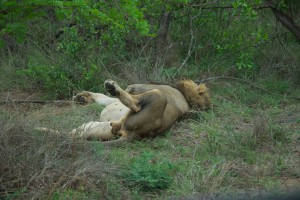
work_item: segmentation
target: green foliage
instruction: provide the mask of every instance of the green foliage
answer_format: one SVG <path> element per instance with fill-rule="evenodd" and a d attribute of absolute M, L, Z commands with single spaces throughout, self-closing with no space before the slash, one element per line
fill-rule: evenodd
<path fill-rule="evenodd" d="M 234 8 L 233 12 L 224 12 L 224 17 L 229 17 L 226 23 L 230 24 L 222 31 L 222 40 L 217 41 L 217 51 L 222 54 L 232 54 L 233 58 L 234 58 L 233 63 L 237 68 L 239 70 L 251 70 L 256 66 L 255 61 L 256 51 L 255 47 L 269 38 L 263 29 L 265 25 L 258 24 L 258 13 L 252 8 L 256 5 L 259 5 L 260 1 L 254 2 L 243 0 L 233 1 L 232 5 Z M 231 17 L 236 15 L 240 17 Z"/>
<path fill-rule="evenodd" d="M 59 41 L 57 46 L 57 50 L 60 51 L 72 59 L 75 59 L 80 56 L 81 51 L 86 45 L 86 44 L 83 39 L 78 32 L 78 29 L 75 27 L 71 27 L 69 28 L 65 28 L 61 30 L 64 31 L 64 35 L 63 36 Z"/>
<path fill-rule="evenodd" d="M 176 10 L 172 13 L 176 21 L 172 23 L 172 32 L 170 33 L 174 41 L 179 41 L 183 42 L 183 47 L 181 50 L 180 55 L 185 57 L 188 51 L 192 47 L 194 58 L 191 56 L 188 62 L 197 64 L 201 63 L 203 67 L 208 64 L 214 64 L 215 60 L 223 59 L 227 61 L 217 65 L 217 68 L 228 68 L 234 66 L 240 74 L 247 74 L 249 77 L 249 72 L 256 71 L 258 66 L 256 61 L 257 51 L 256 47 L 268 40 L 268 35 L 266 31 L 267 26 L 260 22 L 258 11 L 253 8 L 261 6 L 261 1 L 235 0 L 237 1 L 221 1 L 215 4 L 213 7 L 220 7 L 220 9 L 214 9 L 209 6 L 204 6 L 206 9 L 201 10 L 201 8 L 189 6 L 184 7 L 184 10 Z M 233 9 L 222 9 L 223 7 L 227 7 L 232 5 Z M 209 59 L 208 63 L 203 62 L 208 59 Z"/>
<path fill-rule="evenodd" d="M 79 192 L 75 190 L 69 189 L 69 190 L 62 192 L 57 192 L 59 191 L 54 192 L 54 193 L 51 198 L 53 200 L 60 200 L 77 199 L 87 199 L 91 197 L 89 197 L 83 193 L 81 192 Z"/>
<path fill-rule="evenodd" d="M 108 36 L 113 33 L 119 36 L 124 33 L 128 33 L 130 29 L 136 29 L 141 35 L 145 35 L 149 34 L 149 26 L 143 15 L 142 11 L 138 8 L 137 1 L 132 1 L 128 0 L 119 2 L 120 1 L 105 2 L 107 1 L 91 1 L 81 0 L 73 1 L 51 0 L 31 0 L 23 1 L 5 0 L 0 2 L 0 38 L 6 35 L 10 35 L 15 38 L 18 42 L 22 42 L 28 31 L 29 24 L 49 15 L 54 12 L 56 20 L 58 20 L 64 24 L 75 24 L 81 27 L 83 27 L 90 31 L 90 34 L 96 34 L 99 30 L 99 26 L 107 26 L 104 33 L 102 33 L 104 39 Z M 3 40 L 1 40 L 1 41 L 3 45 Z"/>
<path fill-rule="evenodd" d="M 243 77 L 254 77 L 266 64 L 262 62 L 262 57 L 270 52 L 261 53 L 260 46 L 271 41 L 270 32 L 271 21 L 266 19 L 264 14 L 255 8 L 264 5 L 261 0 L 249 1 L 251 0 L 220 1 L 209 4 L 201 4 L 194 6 L 193 2 L 185 0 L 156 1 L 133 1 L 129 0 L 119 1 L 88 1 L 84 0 L 70 1 L 54 0 L 38 1 L 34 0 L 22 1 L 5 0 L 0 2 L 0 41 L 13 55 L 21 48 L 35 47 L 48 58 L 36 64 L 32 63 L 31 52 L 22 53 L 22 60 L 25 64 L 15 68 L 25 68 L 26 78 L 35 80 L 42 79 L 42 81 L 35 82 L 48 92 L 53 93 L 59 93 L 59 96 L 70 96 L 74 89 L 83 89 L 87 90 L 102 85 L 101 81 L 111 75 L 123 76 L 123 72 L 137 76 L 136 80 L 153 79 L 154 73 L 161 80 L 171 80 L 183 77 L 198 78 L 205 68 L 209 73 L 226 74 Z M 171 18 L 167 33 L 167 41 L 166 45 L 167 53 L 162 64 L 157 71 L 153 70 L 153 62 L 157 44 L 155 36 L 159 36 L 161 18 L 165 12 L 171 12 Z M 131 62 L 137 59 L 142 60 L 138 67 L 132 67 Z M 295 62 L 291 70 L 285 70 L 291 73 L 299 64 Z M 181 66 L 182 61 L 187 61 L 185 66 Z M 59 76 L 46 74 L 53 74 L 63 73 Z M 40 77 L 32 74 L 41 74 L 45 74 Z M 271 58 L 272 62 L 277 63 L 276 59 Z M 290 51 L 297 52 L 298 47 Z M 61 89 L 55 85 L 64 85 Z M 16 41 L 24 44 L 19 46 Z M 52 76 L 54 80 L 49 80 Z"/>
<path fill-rule="evenodd" d="M 22 189 L 17 189 L 15 192 L 6 194 L 5 196 L 5 200 L 12 200 L 20 198 L 21 195 L 27 191 L 27 189 L 25 188 L 20 188 Z"/>
<path fill-rule="evenodd" d="M 125 183 L 130 186 L 136 186 L 142 190 L 147 191 L 167 189 L 171 185 L 173 180 L 172 175 L 173 170 L 175 165 L 166 159 L 160 159 L 154 154 L 150 152 L 143 152 L 140 156 L 133 159 L 128 165 L 126 170 L 121 175 L 124 179 Z"/>
<path fill-rule="evenodd" d="M 60 90 L 64 92 L 68 89 L 66 72 L 55 66 L 41 66 L 29 65 L 29 68 L 27 69 L 22 70 L 17 73 L 22 74 L 28 75 L 32 80 L 35 85 L 40 85 L 41 89 L 45 89 L 45 90 L 50 92 L 51 91 L 55 94 L 56 92 Z M 50 94 L 48 95 L 52 95 L 54 94 Z"/>
<path fill-rule="evenodd" d="M 94 86 L 96 90 L 102 89 L 102 85 L 104 80 L 99 76 L 103 70 L 94 64 L 91 64 L 91 66 L 84 67 L 79 65 L 80 66 L 74 66 L 70 68 L 56 65 L 47 65 L 37 64 L 29 62 L 27 69 L 19 70 L 17 74 L 21 77 L 24 76 L 28 77 L 33 85 L 38 88 L 47 92 L 48 97 L 55 98 L 64 98 L 72 96 L 72 91 L 82 90 L 82 88 L 88 88 L 92 91 Z"/>
<path fill-rule="evenodd" d="M 38 50 L 44 58 L 40 61 L 35 61 L 38 59 L 31 55 L 31 48 L 24 56 L 25 65 L 18 72 L 20 80 L 31 80 L 33 87 L 45 90 L 49 96 L 63 98 L 72 96 L 73 90 L 101 90 L 104 78 L 103 73 L 103 65 L 109 63 L 126 55 L 125 46 L 126 37 L 133 32 L 141 37 L 149 35 L 150 27 L 138 5 L 138 1 L 95 1 L 78 0 L 74 1 L 51 0 L 43 1 L 37 0 L 20 1 L 6 0 L 0 2 L 0 43 L 9 47 L 16 45 L 14 41 L 25 44 L 33 44 L 38 47 Z M 10 41 L 5 39 L 10 37 Z"/>

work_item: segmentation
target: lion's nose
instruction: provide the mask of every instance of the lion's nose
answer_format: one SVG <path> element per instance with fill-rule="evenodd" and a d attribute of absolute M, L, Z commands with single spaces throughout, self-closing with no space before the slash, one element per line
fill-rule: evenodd
<path fill-rule="evenodd" d="M 79 102 L 84 103 L 86 102 L 85 98 L 81 96 L 80 96 L 78 100 Z"/>

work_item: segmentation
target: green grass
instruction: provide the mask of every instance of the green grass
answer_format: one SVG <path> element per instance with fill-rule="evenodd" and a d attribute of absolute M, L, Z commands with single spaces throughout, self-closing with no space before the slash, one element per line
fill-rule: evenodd
<path fill-rule="evenodd" d="M 213 108 L 205 112 L 194 113 L 176 123 L 172 129 L 162 136 L 151 139 L 131 142 L 118 147 L 106 149 L 98 142 L 90 142 L 86 144 L 96 158 L 103 159 L 112 168 L 113 174 L 108 172 L 106 182 L 102 182 L 104 194 L 97 190 L 88 192 L 79 188 L 68 187 L 64 188 L 57 187 L 55 191 L 49 198 L 56 199 L 68 199 L 72 198 L 93 199 L 100 197 L 107 199 L 163 199 L 178 196 L 186 196 L 199 193 L 204 194 L 211 194 L 263 189 L 267 191 L 286 190 L 290 187 L 300 187 L 300 160 L 297 146 L 299 146 L 300 130 L 299 120 L 300 116 L 300 103 L 291 99 L 284 99 L 280 90 L 272 94 L 267 94 L 239 83 L 224 84 L 220 83 L 214 83 L 210 85 L 213 99 Z M 93 120 L 98 120 L 102 107 L 94 104 L 86 106 L 76 106 L 58 107 L 51 105 L 31 109 L 24 114 L 28 124 L 27 131 L 36 125 L 45 126 L 67 132 L 81 124 Z M 24 191 L 16 188 L 15 193 L 22 196 L 19 191 Z M 294 184 L 286 186 L 288 181 Z M 11 111 L 5 112 L 12 116 Z"/>

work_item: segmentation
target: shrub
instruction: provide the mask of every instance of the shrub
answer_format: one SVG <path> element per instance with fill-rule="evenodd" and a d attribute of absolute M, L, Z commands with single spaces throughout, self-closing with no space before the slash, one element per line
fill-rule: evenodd
<path fill-rule="evenodd" d="M 148 191 L 166 189 L 172 184 L 173 179 L 171 175 L 174 168 L 174 165 L 170 161 L 166 160 L 161 160 L 156 157 L 153 153 L 148 152 L 144 152 L 138 157 L 132 159 L 132 162 L 128 163 L 127 170 L 123 171 L 121 175 L 127 185 L 132 186 L 136 186 L 140 189 L 144 191 Z"/>
<path fill-rule="evenodd" d="M 72 92 L 77 90 L 88 89 L 90 90 L 93 89 L 92 86 L 97 87 L 101 86 L 103 82 L 103 77 L 96 76 L 101 72 L 101 68 L 99 68 L 95 65 L 91 65 L 89 68 L 85 67 L 78 66 L 70 68 L 66 67 L 63 67 L 55 65 L 34 65 L 29 63 L 29 65 L 27 69 L 17 71 L 20 76 L 24 75 L 31 79 L 31 81 L 34 86 L 47 92 L 49 97 L 54 98 L 64 98 L 72 96 Z"/>

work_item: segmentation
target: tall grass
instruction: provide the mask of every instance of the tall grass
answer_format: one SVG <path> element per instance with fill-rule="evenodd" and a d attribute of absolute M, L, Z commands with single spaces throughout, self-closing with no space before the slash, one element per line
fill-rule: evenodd
<path fill-rule="evenodd" d="M 109 192 L 106 186 L 112 180 L 109 175 L 115 172 L 116 168 L 105 161 L 104 148 L 96 148 L 91 144 L 84 141 L 74 140 L 70 140 L 67 135 L 46 133 L 34 131 L 33 127 L 28 124 L 28 119 L 18 116 L 9 114 L 1 113 L 0 128 L 0 172 L 1 170 L 0 178 L 1 182 L 0 187 L 0 193 L 1 199 L 42 199 L 59 196 L 59 197 L 78 198 L 83 199 L 95 195 L 104 199 Z"/>
<path fill-rule="evenodd" d="M 102 108 L 95 104 L 87 106 L 70 106 L 58 107 L 51 105 L 32 107 L 28 110 L 23 110 L 21 105 L 9 109 L 6 105 L 0 115 L 1 129 L 0 139 L 1 157 L 1 171 L 6 172 L 1 174 L 1 196 L 8 199 L 17 198 L 43 198 L 66 199 L 70 198 L 93 199 L 160 199 L 193 195 L 212 195 L 230 192 L 236 193 L 247 190 L 255 192 L 261 190 L 268 192 L 280 191 L 287 192 L 291 191 L 293 187 L 300 187 L 299 155 L 299 102 L 285 97 L 282 90 L 277 90 L 277 86 L 273 84 L 272 94 L 267 93 L 237 82 L 222 82 L 209 83 L 212 92 L 213 104 L 210 110 L 203 112 L 192 112 L 174 125 L 172 129 L 162 136 L 157 138 L 131 142 L 122 146 L 106 149 L 97 142 L 89 142 L 69 139 L 66 133 L 81 124 L 94 120 L 98 120 Z M 34 126 L 42 126 L 57 129 L 63 133 L 56 135 L 34 131 Z M 294 87 L 290 86 L 287 90 L 294 92 Z M 269 83 L 260 86 L 266 87 Z"/>

